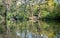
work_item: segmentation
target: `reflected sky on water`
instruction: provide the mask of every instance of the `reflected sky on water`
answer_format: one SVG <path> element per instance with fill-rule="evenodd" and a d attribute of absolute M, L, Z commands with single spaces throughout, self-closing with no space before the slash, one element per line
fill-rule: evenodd
<path fill-rule="evenodd" d="M 9 32 L 7 37 L 12 38 L 60 38 L 60 23 L 56 21 L 38 21 L 40 20 L 34 22 L 32 21 L 27 21 L 15 23 L 11 23 L 10 26 L 8 23 L 9 29 L 10 27 L 10 32 Z M 3 38 L 1 37 L 5 34 L 0 34 L 0 38 Z"/>

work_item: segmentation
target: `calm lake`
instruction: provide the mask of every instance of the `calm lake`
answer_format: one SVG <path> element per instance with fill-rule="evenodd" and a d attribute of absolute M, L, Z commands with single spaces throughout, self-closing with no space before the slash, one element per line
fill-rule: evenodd
<path fill-rule="evenodd" d="M 7 24 L 9 29 L 8 30 L 7 36 L 3 33 L 0 34 L 0 38 L 4 38 L 4 36 L 5 36 L 9 38 L 60 38 L 60 23 L 56 21 L 42 21 L 36 20 L 38 21 L 29 20 L 31 21 L 24 21 L 16 23 L 11 22 L 11 24 Z"/>

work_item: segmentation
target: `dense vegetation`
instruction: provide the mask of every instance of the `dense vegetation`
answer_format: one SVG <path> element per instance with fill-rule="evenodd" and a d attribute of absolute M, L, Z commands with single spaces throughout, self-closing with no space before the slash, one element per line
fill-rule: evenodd
<path fill-rule="evenodd" d="M 12 0 L 10 0 L 10 2 L 9 3 L 6 1 L 5 2 L 7 2 L 7 4 L 10 4 L 8 6 L 4 4 L 2 4 L 2 2 L 0 2 L 1 4 L 0 4 L 0 13 L 1 15 L 4 13 L 5 13 L 6 10 L 7 9 L 8 12 L 7 12 L 8 15 L 7 15 L 7 19 L 12 18 L 12 17 L 16 17 L 16 18 L 21 20 L 21 19 L 23 20 L 23 19 L 25 20 L 25 19 L 28 19 L 29 17 L 32 17 L 32 16 L 37 16 L 38 18 L 51 18 L 51 19 L 54 18 L 54 19 L 60 17 L 59 13 L 60 5 L 58 3 L 54 2 L 54 0 L 53 1 L 52 0 L 49 1 L 50 0 L 42 1 L 42 2 L 38 2 L 39 0 L 38 1 L 30 0 L 30 1 L 20 1 L 20 2 L 15 0 L 12 1 Z M 21 3 L 21 2 L 23 2 Z M 38 2 L 38 3 L 37 2 Z M 7 8 L 6 8 L 7 7 Z M 6 9 L 5 8 L 6 8 Z M 9 10 L 9 11 L 8 10 Z M 3 16 L 4 16 L 4 15 Z"/>
<path fill-rule="evenodd" d="M 26 29 L 25 26 L 26 28 L 26 23 L 22 22 L 24 21 L 31 20 L 35 20 L 33 21 L 38 20 L 42 20 L 40 19 L 47 20 L 59 20 L 60 16 L 60 5 L 58 1 L 55 2 L 54 0 L 0 0 L 0 33 L 3 33 L 7 31 L 15 31 L 14 29 L 19 29 L 16 27 L 20 27 L 18 28 L 21 29 L 21 24 L 24 31 Z M 47 27 L 48 26 L 43 26 L 43 24 L 41 28 L 44 30 L 48 30 Z M 51 27 L 53 30 L 54 28 L 52 27 L 54 27 L 54 23 Z M 56 24 L 58 31 L 60 28 L 59 29 L 57 25 Z M 37 26 L 39 25 L 35 25 L 33 26 Z M 36 27 L 35 30 L 33 31 L 36 31 Z M 48 23 L 49 25 L 51 24 L 49 23 Z M 55 28 L 56 30 L 56 26 Z M 20 26 L 18 26 L 18 25 L 19 25 Z M 10 29 L 11 29 L 12 30 L 10 30 Z M 55 31 L 55 30 L 54 30 L 54 31 Z"/>

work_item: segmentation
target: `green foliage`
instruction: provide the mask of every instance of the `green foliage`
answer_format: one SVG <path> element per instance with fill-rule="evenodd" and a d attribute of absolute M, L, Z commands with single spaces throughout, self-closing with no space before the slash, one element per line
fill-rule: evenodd
<path fill-rule="evenodd" d="M 5 30 L 3 25 L 0 24 L 0 34 L 4 33 Z"/>
<path fill-rule="evenodd" d="M 0 4 L 0 15 L 3 15 L 4 17 L 5 9 L 4 5 Z"/>
<path fill-rule="evenodd" d="M 41 16 L 43 18 L 45 18 L 48 14 L 49 16 L 49 12 L 45 11 L 42 11 Z"/>
<path fill-rule="evenodd" d="M 6 9 L 5 6 L 3 4 L 0 4 L 0 21 L 6 20 L 4 18 L 6 18 L 7 21 L 6 22 L 7 22 L 7 26 L 9 26 L 11 31 L 15 31 L 17 28 L 22 30 L 26 30 L 27 28 L 28 27 L 28 29 L 30 29 L 31 30 L 31 28 L 34 29 L 32 31 L 37 31 L 37 27 L 40 28 L 40 25 L 38 23 L 33 23 L 33 26 L 32 23 L 29 26 L 27 26 L 27 22 L 26 21 L 29 19 L 30 16 L 32 16 L 33 13 L 33 16 L 37 16 L 37 18 L 40 12 L 40 18 L 44 18 L 44 19 L 47 18 L 47 19 L 49 18 L 52 19 L 52 18 L 55 19 L 56 17 L 60 17 L 60 5 L 57 5 L 58 4 L 52 3 L 52 1 L 51 2 L 50 1 L 48 5 L 45 3 L 45 4 L 41 4 L 40 6 L 39 4 L 34 4 L 34 2 L 35 0 L 29 0 L 30 2 L 32 1 L 33 3 L 31 4 L 30 3 L 24 3 L 24 4 L 18 5 L 18 6 L 16 5 L 16 0 L 12 0 L 11 6 L 10 6 L 10 10 L 9 11 L 8 10 L 6 14 L 8 15 L 6 17 L 4 16 Z M 54 25 L 55 23 L 52 25 L 48 23 L 48 24 L 44 22 L 44 23 L 42 23 L 41 29 L 43 29 L 43 30 L 49 30 L 49 28 L 48 27 L 51 25 L 52 28 L 51 29 L 53 28 L 54 29 L 53 27 L 55 27 L 56 30 L 56 27 L 58 28 L 59 31 L 60 28 L 57 25 L 56 26 Z M 1 25 L 4 25 L 4 24 L 2 24 L 0 25 L 0 33 L 3 33 L 4 30 L 5 30 L 5 27 Z M 31 28 L 29 28 L 29 26 L 31 26 Z M 5 21 L 1 23 L 4 23 Z M 32 4 L 34 4 L 33 6 Z M 25 21 L 23 22 L 23 21 Z M 1 1 L 1 0 L 0 0 Z M 46 0 L 47 1 L 47 0 Z M 52 10 L 52 11 L 51 10 Z M 34 17 L 33 17 L 34 18 Z M 29 22 L 30 23 L 30 22 Z"/>

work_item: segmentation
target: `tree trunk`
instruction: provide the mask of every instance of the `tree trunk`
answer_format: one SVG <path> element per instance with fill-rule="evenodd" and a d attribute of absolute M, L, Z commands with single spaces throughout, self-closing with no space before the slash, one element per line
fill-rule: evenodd
<path fill-rule="evenodd" d="M 2 2 L 5 7 L 5 14 L 4 12 L 5 19 L 4 28 L 5 26 L 5 31 L 3 37 L 4 38 L 9 38 L 10 29 L 9 28 L 7 25 L 7 12 L 8 12 L 10 8 L 8 8 L 9 6 L 8 2 L 7 4 L 5 0 L 2 1 Z"/>

